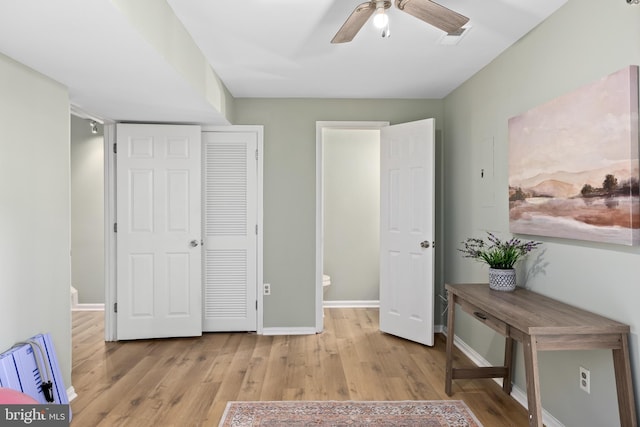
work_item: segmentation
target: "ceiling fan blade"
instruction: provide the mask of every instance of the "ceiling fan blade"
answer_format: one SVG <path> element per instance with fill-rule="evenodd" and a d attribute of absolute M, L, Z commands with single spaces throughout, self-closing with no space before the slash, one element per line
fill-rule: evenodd
<path fill-rule="evenodd" d="M 458 30 L 469 21 L 469 18 L 462 15 L 430 0 L 396 0 L 396 7 L 448 33 L 452 33 Z"/>
<path fill-rule="evenodd" d="M 376 7 L 376 3 L 374 1 L 370 1 L 358 5 L 341 27 L 331 41 L 331 43 L 342 43 L 351 41 L 375 11 Z"/>

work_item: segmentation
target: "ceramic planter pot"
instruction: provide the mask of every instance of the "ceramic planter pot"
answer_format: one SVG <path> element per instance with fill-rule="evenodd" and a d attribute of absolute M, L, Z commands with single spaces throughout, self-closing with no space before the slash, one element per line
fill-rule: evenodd
<path fill-rule="evenodd" d="M 501 291 L 514 291 L 516 287 L 516 273 L 515 269 L 499 269 L 489 268 L 489 287 L 494 290 Z"/>

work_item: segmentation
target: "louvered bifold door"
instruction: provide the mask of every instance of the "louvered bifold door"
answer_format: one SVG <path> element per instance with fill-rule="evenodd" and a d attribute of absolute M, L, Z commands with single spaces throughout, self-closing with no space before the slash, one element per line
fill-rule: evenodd
<path fill-rule="evenodd" d="M 252 132 L 204 132 L 204 168 L 205 234 L 203 316 L 203 331 L 253 331 L 257 329 L 256 285 L 257 254 L 257 135 Z"/>

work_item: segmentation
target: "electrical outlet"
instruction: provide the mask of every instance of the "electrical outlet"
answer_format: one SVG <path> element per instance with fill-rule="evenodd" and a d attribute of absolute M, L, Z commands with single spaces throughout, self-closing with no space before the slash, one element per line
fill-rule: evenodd
<path fill-rule="evenodd" d="M 266 295 L 270 295 L 271 293 L 271 285 L 267 283 L 266 282 L 263 286 L 263 294 Z"/>
<path fill-rule="evenodd" d="M 580 388 L 587 393 L 590 394 L 590 371 L 584 367 L 580 367 L 579 369 L 580 379 L 579 377 L 580 383 Z"/>

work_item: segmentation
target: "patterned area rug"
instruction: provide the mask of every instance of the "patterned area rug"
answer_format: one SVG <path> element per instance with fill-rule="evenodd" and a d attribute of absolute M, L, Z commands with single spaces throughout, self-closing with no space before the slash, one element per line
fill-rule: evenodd
<path fill-rule="evenodd" d="M 450 400 L 448 401 L 303 401 L 228 402 L 219 427 L 326 427 L 365 427 L 441 427 L 445 426 L 466 427 L 483 427 L 463 401 Z"/>

